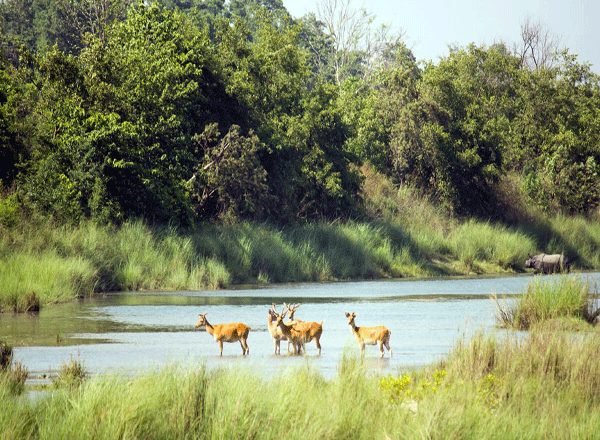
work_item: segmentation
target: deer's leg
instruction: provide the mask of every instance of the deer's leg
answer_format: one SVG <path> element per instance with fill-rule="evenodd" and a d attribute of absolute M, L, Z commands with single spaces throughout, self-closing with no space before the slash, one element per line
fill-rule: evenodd
<path fill-rule="evenodd" d="M 220 356 L 222 356 L 223 346 L 223 341 L 219 340 Z"/>

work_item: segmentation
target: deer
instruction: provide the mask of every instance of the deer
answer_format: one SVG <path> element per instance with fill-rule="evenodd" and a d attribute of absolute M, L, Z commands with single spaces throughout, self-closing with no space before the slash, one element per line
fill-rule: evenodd
<path fill-rule="evenodd" d="M 304 343 L 306 342 L 306 336 L 303 328 L 298 328 L 293 324 L 286 324 L 284 320 L 287 310 L 281 314 L 277 316 L 276 321 L 277 326 L 281 329 L 282 333 L 286 336 L 288 343 L 292 345 L 294 355 L 301 354 L 304 347 Z"/>
<path fill-rule="evenodd" d="M 298 303 L 293 306 L 284 302 L 283 305 L 288 311 L 288 323 L 293 322 L 293 323 L 300 322 L 302 322 L 300 320 L 296 320 L 294 319 L 294 315 L 298 308 L 300 304 Z"/>
<path fill-rule="evenodd" d="M 249 354 L 249 348 L 247 342 L 248 334 L 249 336 L 250 327 L 240 322 L 236 323 L 221 324 L 211 325 L 206 318 L 207 313 L 199 314 L 200 320 L 196 325 L 196 329 L 205 326 L 208 333 L 210 333 L 219 344 L 220 352 L 220 356 L 222 356 L 223 348 L 223 342 L 228 342 L 232 343 L 239 340 L 243 351 L 243 355 Z"/>
<path fill-rule="evenodd" d="M 268 312 L 268 328 L 269 332 L 274 340 L 275 348 L 275 355 L 280 354 L 280 341 L 287 341 L 287 337 L 282 331 L 282 330 L 277 324 L 277 319 L 278 315 L 276 312 L 276 307 L 273 302 L 273 310 L 269 309 Z M 288 353 L 289 351 L 289 342 L 288 345 Z"/>
<path fill-rule="evenodd" d="M 384 358 L 384 345 L 392 357 L 392 351 L 389 344 L 391 333 L 386 327 L 382 326 L 360 327 L 356 326 L 355 321 L 356 315 L 355 311 L 351 314 L 347 312 L 345 313 L 352 331 L 356 338 L 359 344 L 361 352 L 361 356 L 364 356 L 365 349 L 365 345 L 378 345 L 381 352 L 381 358 Z"/>
<path fill-rule="evenodd" d="M 318 350 L 318 355 L 321 356 L 321 351 L 320 338 L 322 334 L 322 327 L 323 321 L 319 324 L 316 322 L 309 322 L 298 320 L 293 319 L 294 314 L 300 304 L 296 304 L 292 307 L 290 304 L 283 303 L 289 313 L 288 317 L 293 324 L 295 328 L 300 329 L 306 333 L 305 338 L 305 342 L 311 342 L 314 338 L 315 344 Z"/>
<path fill-rule="evenodd" d="M 284 320 L 287 310 L 277 317 L 277 324 L 281 329 L 284 334 L 287 337 L 288 343 L 291 343 L 293 350 L 293 354 L 302 354 L 302 351 L 306 352 L 305 343 L 310 341 L 315 338 L 320 356 L 321 349 L 319 341 L 322 331 L 322 323 L 317 325 L 316 333 L 312 331 L 312 326 L 308 323 L 300 322 L 302 323 L 286 324 Z"/>

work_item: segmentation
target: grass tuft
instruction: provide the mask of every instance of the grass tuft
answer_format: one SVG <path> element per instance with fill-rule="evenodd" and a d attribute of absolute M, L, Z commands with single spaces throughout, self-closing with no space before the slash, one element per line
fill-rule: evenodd
<path fill-rule="evenodd" d="M 63 363 L 63 364 L 57 378 L 52 385 L 56 388 L 65 387 L 70 389 L 77 388 L 82 384 L 89 374 L 86 370 L 83 363 L 81 361 L 73 359 L 72 355 L 69 364 Z"/>
<path fill-rule="evenodd" d="M 25 388 L 25 382 L 28 376 L 28 370 L 19 362 L 13 364 L 13 347 L 9 345 L 4 341 L 0 341 L 0 396 L 4 393 L 8 393 L 8 395 L 18 395 L 22 394 Z"/>
<path fill-rule="evenodd" d="M 591 294 L 589 282 L 583 282 L 580 277 L 572 276 L 555 276 L 547 277 L 537 276 L 529 284 L 525 293 L 511 306 L 507 306 L 506 302 L 502 304 L 495 298 L 499 313 L 497 318 L 502 327 L 523 330 L 529 330 L 534 326 L 548 321 L 552 321 L 562 318 L 579 320 L 593 324 L 600 313 L 598 306 L 597 292 Z"/>

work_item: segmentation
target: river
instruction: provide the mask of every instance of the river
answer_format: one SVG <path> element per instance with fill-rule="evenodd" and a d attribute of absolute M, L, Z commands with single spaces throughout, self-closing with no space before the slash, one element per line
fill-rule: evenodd
<path fill-rule="evenodd" d="M 268 376 L 298 365 L 309 365 L 328 377 L 334 377 L 345 350 L 358 355 L 359 351 L 344 312 L 356 312 L 357 326 L 385 325 L 391 332 L 392 358 L 386 353 L 382 360 L 377 346 L 366 346 L 366 367 L 380 372 L 394 374 L 431 364 L 449 353 L 458 339 L 480 332 L 502 331 L 496 328 L 496 306 L 490 295 L 506 296 L 508 303 L 525 290 L 532 279 L 531 275 L 488 278 L 463 278 L 294 284 L 212 291 L 156 292 L 122 292 L 91 299 L 44 307 L 39 314 L 0 314 L 0 339 L 14 346 L 14 360 L 23 364 L 30 372 L 30 383 L 48 382 L 71 359 L 81 362 L 91 375 L 108 373 L 130 375 L 175 364 L 188 366 L 205 365 L 212 367 L 235 365 L 255 369 Z M 322 353 L 319 357 L 314 343 L 309 343 L 305 356 L 288 356 L 286 342 L 282 343 L 282 356 L 274 356 L 274 344 L 267 328 L 267 309 L 275 302 L 280 312 L 283 302 L 300 304 L 295 318 L 323 323 Z M 199 313 L 206 313 L 210 324 L 241 321 L 251 327 L 248 343 L 251 353 L 244 357 L 239 343 L 224 344 L 223 357 L 219 356 L 218 345 L 207 331 L 194 329 Z M 591 281 L 592 287 L 600 280 L 600 272 L 580 275 Z"/>

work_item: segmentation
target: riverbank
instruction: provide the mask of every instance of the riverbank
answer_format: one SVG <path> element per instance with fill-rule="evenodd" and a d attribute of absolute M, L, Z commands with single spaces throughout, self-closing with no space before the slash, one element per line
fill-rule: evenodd
<path fill-rule="evenodd" d="M 478 336 L 458 342 L 454 350 L 442 361 L 421 370 L 381 376 L 365 368 L 360 359 L 347 355 L 340 358 L 337 378 L 328 381 L 309 367 L 290 368 L 269 381 L 257 373 L 241 367 L 212 370 L 202 366 L 189 367 L 175 366 L 136 377 L 100 376 L 85 381 L 79 386 L 61 387 L 35 400 L 14 396 L 0 380 L 0 397 L 3 403 L 0 413 L 2 438 L 170 438 L 252 438 L 259 439 L 290 438 L 354 438 L 358 439 L 415 438 L 595 438 L 600 417 L 600 366 L 590 361 L 600 350 L 600 339 L 593 337 L 573 338 L 567 335 L 534 332 L 525 337 Z"/>
<path fill-rule="evenodd" d="M 418 221 L 416 216 L 368 222 L 326 223 L 306 224 L 281 228 L 265 224 L 243 223 L 222 226 L 206 225 L 185 233 L 171 228 L 152 228 L 139 221 L 126 223 L 121 226 L 102 226 L 89 222 L 74 226 L 25 223 L 15 227 L 0 229 L 0 311 L 23 311 L 50 303 L 62 302 L 107 291 L 163 290 L 194 290 L 217 289 L 239 284 L 325 281 L 482 274 L 488 275 L 523 272 L 528 252 L 563 252 L 574 261 L 573 269 L 600 268 L 600 224 L 581 218 L 558 217 L 533 225 L 508 226 L 473 220 L 463 222 L 443 220 L 428 212 Z"/>

